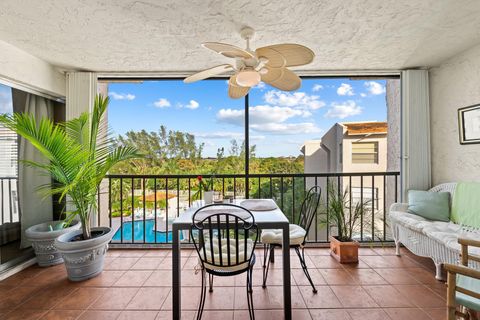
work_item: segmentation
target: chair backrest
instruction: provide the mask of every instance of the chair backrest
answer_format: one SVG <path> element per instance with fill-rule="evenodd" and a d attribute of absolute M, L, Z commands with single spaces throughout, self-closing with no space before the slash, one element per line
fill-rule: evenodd
<path fill-rule="evenodd" d="M 202 264 L 206 268 L 212 270 L 217 270 L 236 271 L 246 269 L 250 263 L 258 237 L 258 228 L 251 212 L 243 207 L 231 204 L 211 204 L 203 207 L 197 210 L 192 217 L 193 221 L 191 231 L 191 237 Z"/>
<path fill-rule="evenodd" d="M 306 232 L 305 239 L 308 234 L 312 223 L 314 218 L 317 214 L 320 201 L 321 193 L 321 189 L 319 186 L 315 186 L 310 188 L 306 195 L 301 207 L 300 214 L 298 222 L 298 225 L 303 228 Z"/>

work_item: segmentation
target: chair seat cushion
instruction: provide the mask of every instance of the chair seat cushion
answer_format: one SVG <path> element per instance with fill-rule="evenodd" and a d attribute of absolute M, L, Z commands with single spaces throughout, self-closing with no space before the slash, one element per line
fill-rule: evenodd
<path fill-rule="evenodd" d="M 480 280 L 462 275 L 457 275 L 457 287 L 461 287 L 474 292 L 480 292 Z M 462 293 L 457 291 L 456 294 L 456 303 L 477 311 L 480 311 L 480 300 L 468 295 Z"/>
<path fill-rule="evenodd" d="M 217 237 L 211 240 L 213 245 L 211 246 L 208 239 L 205 239 L 206 244 L 205 249 L 200 251 L 200 260 L 203 260 L 205 268 L 213 270 L 232 271 L 236 271 L 248 268 L 248 261 L 253 253 L 253 247 L 254 243 L 251 239 L 247 239 L 247 245 L 245 245 L 244 239 L 239 239 L 238 248 L 238 265 L 234 266 L 230 266 L 237 264 L 237 260 L 236 239 L 234 238 L 226 239 L 228 238 L 222 238 L 220 244 Z M 230 254 L 228 251 L 228 242 L 230 245 Z M 213 248 L 213 259 L 211 247 L 212 248 Z M 221 255 L 220 252 L 220 247 L 221 249 Z"/>
<path fill-rule="evenodd" d="M 269 229 L 265 230 L 262 230 L 261 237 L 261 242 L 265 244 L 275 244 L 282 245 L 282 234 L 283 234 L 281 229 Z M 290 224 L 289 228 L 290 238 L 290 245 L 301 245 L 303 242 L 306 235 L 306 231 L 300 226 L 294 224 Z"/>

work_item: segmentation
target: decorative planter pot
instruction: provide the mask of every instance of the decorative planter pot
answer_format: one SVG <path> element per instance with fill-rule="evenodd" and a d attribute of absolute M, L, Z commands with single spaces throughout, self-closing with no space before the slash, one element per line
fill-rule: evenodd
<path fill-rule="evenodd" d="M 70 227 L 51 231 L 48 226 L 60 224 L 63 221 L 53 221 L 32 226 L 25 230 L 26 239 L 31 242 L 35 252 L 37 260 L 37 264 L 42 267 L 45 267 L 63 263 L 63 260 L 61 255 L 55 247 L 54 244 L 55 239 L 63 234 L 74 231 L 79 229 L 81 225 L 78 221 L 74 221 Z"/>
<path fill-rule="evenodd" d="M 338 240 L 337 237 L 330 237 L 330 250 L 331 248 L 330 254 L 341 263 L 358 263 L 358 253 L 359 243 L 355 241 L 349 242 L 343 242 Z"/>
<path fill-rule="evenodd" d="M 108 249 L 108 245 L 114 234 L 113 230 L 108 227 L 96 227 L 91 229 L 93 238 L 86 240 L 74 240 L 77 236 L 81 236 L 82 232 L 81 230 L 76 231 L 65 234 L 59 237 L 55 240 L 55 246 L 62 255 L 67 270 L 68 278 L 72 281 L 81 281 L 94 277 L 103 271 L 104 261 L 105 255 Z"/>
<path fill-rule="evenodd" d="M 204 200 L 205 204 L 211 204 L 213 203 L 213 199 L 214 191 L 204 191 Z"/>

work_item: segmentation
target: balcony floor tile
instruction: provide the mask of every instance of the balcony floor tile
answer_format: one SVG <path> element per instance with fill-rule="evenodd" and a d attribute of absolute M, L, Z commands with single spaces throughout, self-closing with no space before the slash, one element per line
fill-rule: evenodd
<path fill-rule="evenodd" d="M 331 257 L 327 248 L 309 248 L 305 249 L 307 265 L 319 293 L 314 294 L 301 268 L 295 252 L 291 250 L 293 319 L 346 320 L 445 319 L 446 285 L 434 279 L 434 266 L 426 259 L 415 256 L 403 248 L 401 257 L 396 257 L 394 248 L 379 248 L 360 248 L 360 263 L 348 265 L 341 264 Z M 163 249 L 111 249 L 108 253 L 104 272 L 95 278 L 78 283 L 69 282 L 63 265 L 46 268 L 34 266 L 0 282 L 0 319 L 35 319 L 107 319 L 124 320 L 128 319 L 155 320 L 171 319 L 172 301 L 171 251 Z M 215 277 L 213 293 L 207 293 L 203 319 L 248 319 L 245 283 L 246 275 L 242 274 L 234 277 Z M 281 319 L 283 310 L 282 263 L 281 250 L 275 250 L 275 263 L 271 265 L 266 288 L 262 288 L 262 266 L 263 250 L 256 250 L 257 260 L 253 274 L 253 293 L 256 319 Z M 196 270 L 198 259 L 194 250 L 184 249 L 182 253 L 182 319 L 194 320 L 200 296 L 201 274 Z"/>

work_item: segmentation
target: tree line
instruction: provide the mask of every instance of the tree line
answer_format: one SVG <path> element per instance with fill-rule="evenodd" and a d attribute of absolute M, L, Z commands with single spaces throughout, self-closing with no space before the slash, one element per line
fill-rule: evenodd
<path fill-rule="evenodd" d="M 203 155 L 204 143 L 199 143 L 193 134 L 175 130 L 168 130 L 163 124 L 158 131 L 147 132 L 146 130 L 128 132 L 124 135 L 119 135 L 116 140 L 116 144 L 133 146 L 143 154 L 144 158 L 122 163 L 118 165 L 112 170 L 112 174 L 217 174 L 243 174 L 245 170 L 245 142 L 232 139 L 228 148 L 222 147 L 218 149 L 216 157 L 208 158 Z M 256 157 L 256 145 L 249 147 L 250 173 L 303 173 L 303 156 L 293 157 L 268 157 L 260 158 Z"/>

